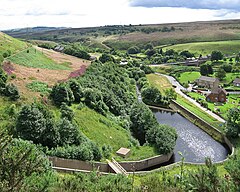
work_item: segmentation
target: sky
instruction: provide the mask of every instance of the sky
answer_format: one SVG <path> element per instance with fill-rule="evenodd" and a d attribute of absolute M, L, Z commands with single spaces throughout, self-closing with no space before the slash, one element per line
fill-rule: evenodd
<path fill-rule="evenodd" d="M 240 19 L 240 0 L 0 0 L 0 30 L 40 26 L 63 27 L 86 27 L 110 25 L 124 25 L 133 24 L 131 25 L 146 24 L 173 23 L 182 22 L 216 20 L 229 19 Z"/>

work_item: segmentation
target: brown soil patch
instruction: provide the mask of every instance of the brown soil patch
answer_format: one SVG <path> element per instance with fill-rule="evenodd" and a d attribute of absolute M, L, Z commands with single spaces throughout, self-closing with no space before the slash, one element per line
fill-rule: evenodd
<path fill-rule="evenodd" d="M 11 74 L 17 75 L 16 76 L 16 78 L 11 80 L 11 82 L 17 86 L 20 92 L 21 96 L 22 96 L 27 100 L 31 100 L 35 97 L 39 97 L 40 93 L 33 92 L 26 87 L 27 84 L 30 83 L 35 80 L 35 81 L 39 81 L 47 83 L 49 86 L 53 86 L 55 83 L 63 81 L 68 79 L 73 75 L 71 74 L 76 74 L 80 75 L 84 73 L 86 69 L 90 64 L 90 61 L 83 60 L 75 57 L 49 50 L 38 48 L 39 49 L 45 53 L 48 57 L 52 59 L 57 63 L 59 63 L 68 62 L 71 69 L 72 70 L 52 70 L 48 69 L 32 68 L 27 67 L 11 63 L 5 63 L 4 66 L 7 69 L 11 69 L 10 75 Z M 9 73 L 10 70 L 5 70 Z"/>

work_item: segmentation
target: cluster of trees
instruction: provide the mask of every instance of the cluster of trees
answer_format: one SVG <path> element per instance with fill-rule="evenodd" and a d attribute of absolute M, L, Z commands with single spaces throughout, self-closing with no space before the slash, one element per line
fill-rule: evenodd
<path fill-rule="evenodd" d="M 50 191 L 54 192 L 61 191 L 70 191 L 72 192 L 77 191 L 109 191 L 111 188 L 111 191 L 130 191 L 132 187 L 132 183 L 130 179 L 124 176 L 120 175 L 112 175 L 102 176 L 94 172 L 89 174 L 80 173 L 72 175 L 68 175 L 63 177 L 58 174 L 52 170 L 51 165 L 48 159 L 44 153 L 34 144 L 28 141 L 25 141 L 21 139 L 13 139 L 9 136 L 7 132 L 1 130 L 0 135 L 0 182 L 0 191 L 5 192 L 42 191 Z M 83 155 L 85 159 L 86 151 Z"/>
<path fill-rule="evenodd" d="M 130 129 L 134 137 L 138 139 L 141 145 L 145 144 L 143 143 L 148 143 L 156 147 L 156 148 L 160 154 L 167 154 L 171 152 L 174 148 L 176 143 L 177 135 L 176 130 L 173 128 L 166 125 L 160 125 L 157 121 L 152 112 L 145 104 L 141 103 L 135 103 L 132 107 L 132 109 L 130 113 L 130 117 L 131 123 Z"/>
<path fill-rule="evenodd" d="M 47 158 L 44 153 L 39 150 L 35 145 L 30 142 L 19 139 L 13 139 L 6 132 L 1 130 L 0 145 L 0 191 L 4 192 L 13 191 L 11 192 L 28 191 L 45 191 L 49 187 L 51 182 L 56 182 L 56 175 L 52 170 L 49 162 Z"/>
<path fill-rule="evenodd" d="M 30 105 L 26 105 L 22 107 L 16 119 L 16 134 L 21 138 L 25 140 L 30 140 L 36 144 L 40 144 L 49 148 L 48 154 L 62 157 L 69 158 L 84 160 L 100 160 L 102 156 L 99 148 L 92 142 L 83 135 L 80 131 L 78 127 L 73 121 L 74 114 L 71 108 L 70 108 L 64 103 L 60 106 L 61 116 L 61 120 L 54 120 L 56 119 L 51 111 L 48 110 L 47 107 L 42 104 L 38 103 L 33 103 Z M 88 156 L 86 155 L 88 152 Z"/>
<path fill-rule="evenodd" d="M 84 59 L 89 60 L 91 56 L 84 50 L 79 46 L 75 44 L 70 44 L 64 47 L 64 53 L 67 54 L 80 58 Z"/>
<path fill-rule="evenodd" d="M 135 81 L 144 77 L 145 77 L 145 72 L 151 72 L 150 68 L 146 66 L 142 66 L 138 63 L 134 62 L 122 67 L 112 62 L 107 62 L 103 64 L 102 62 L 94 62 L 87 70 L 83 77 L 60 84 L 54 86 L 51 93 L 51 97 L 56 105 L 59 106 L 64 102 L 70 105 L 74 102 L 79 103 L 83 103 L 90 108 L 91 108 L 104 115 L 111 114 L 115 116 L 120 116 L 120 118 L 130 122 L 124 123 L 127 127 L 124 127 L 130 130 L 135 138 L 138 139 L 141 144 L 148 142 L 145 138 L 148 130 L 158 128 L 158 123 L 150 110 L 143 104 L 137 102 L 136 95 Z M 159 147 L 161 144 L 166 150 L 161 150 L 158 152 L 163 153 L 170 152 L 175 145 L 175 136 L 173 136 L 171 129 L 160 129 L 159 127 L 158 132 L 163 131 L 165 134 L 158 134 L 159 138 L 157 139 L 151 139 L 150 144 L 155 146 L 155 144 Z M 166 105 L 168 105 L 167 98 L 165 101 L 158 90 L 156 94 L 156 102 Z M 150 96 L 147 89 L 145 100 L 151 100 L 151 90 L 150 92 Z M 168 137 L 172 142 L 170 143 L 163 137 Z M 142 110 L 146 110 L 145 114 Z M 160 142 L 160 140 L 164 142 L 164 144 Z M 148 125 L 149 122 L 151 126 Z M 141 125 L 138 123 L 141 122 Z M 170 146 L 172 147 L 165 147 Z"/>
<path fill-rule="evenodd" d="M 240 132 L 240 109 L 238 108 L 231 108 L 228 113 L 227 118 L 226 131 L 226 135 L 229 137 L 233 138 L 237 138 L 239 136 Z"/>
<path fill-rule="evenodd" d="M 20 95 L 18 89 L 14 84 L 8 83 L 7 84 L 8 77 L 6 73 L 4 72 L 2 68 L 0 68 L 0 95 L 3 95 L 9 97 L 10 99 L 15 101 L 16 100 L 20 98 Z"/>
<path fill-rule="evenodd" d="M 139 58 L 147 64 L 158 64 L 167 63 L 180 62 L 184 61 L 188 58 L 190 58 L 194 57 L 194 54 L 186 50 L 180 52 L 174 51 L 176 50 L 170 49 L 165 51 L 164 52 L 162 48 L 154 48 L 153 44 L 151 43 L 146 44 L 146 45 L 141 47 L 135 46 L 130 47 L 127 51 L 127 54 L 134 54 L 141 53 L 146 55 L 146 58 L 142 57 L 143 58 Z"/>

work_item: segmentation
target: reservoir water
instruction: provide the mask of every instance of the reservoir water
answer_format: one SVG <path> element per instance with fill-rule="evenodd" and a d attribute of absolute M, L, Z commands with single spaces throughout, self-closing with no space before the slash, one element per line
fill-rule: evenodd
<path fill-rule="evenodd" d="M 179 114 L 175 113 L 157 110 L 152 110 L 160 124 L 166 124 L 176 128 L 178 134 L 178 138 L 176 142 L 176 146 L 174 150 L 174 156 L 172 160 L 173 162 L 177 162 L 181 160 L 181 157 L 178 152 L 182 153 L 185 159 L 185 162 L 200 163 L 204 163 L 206 157 L 210 157 L 214 163 L 226 159 L 229 151 L 225 146 L 215 140 L 205 132 L 201 129 L 185 118 Z"/>

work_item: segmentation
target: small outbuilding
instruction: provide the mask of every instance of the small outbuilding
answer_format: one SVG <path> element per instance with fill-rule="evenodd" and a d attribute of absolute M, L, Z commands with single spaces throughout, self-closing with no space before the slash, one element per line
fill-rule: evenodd
<path fill-rule="evenodd" d="M 130 149 L 121 147 L 116 153 L 118 155 L 125 158 L 129 156 L 130 154 Z"/>
<path fill-rule="evenodd" d="M 236 78 L 233 82 L 233 85 L 236 86 L 240 87 L 240 78 Z"/>

